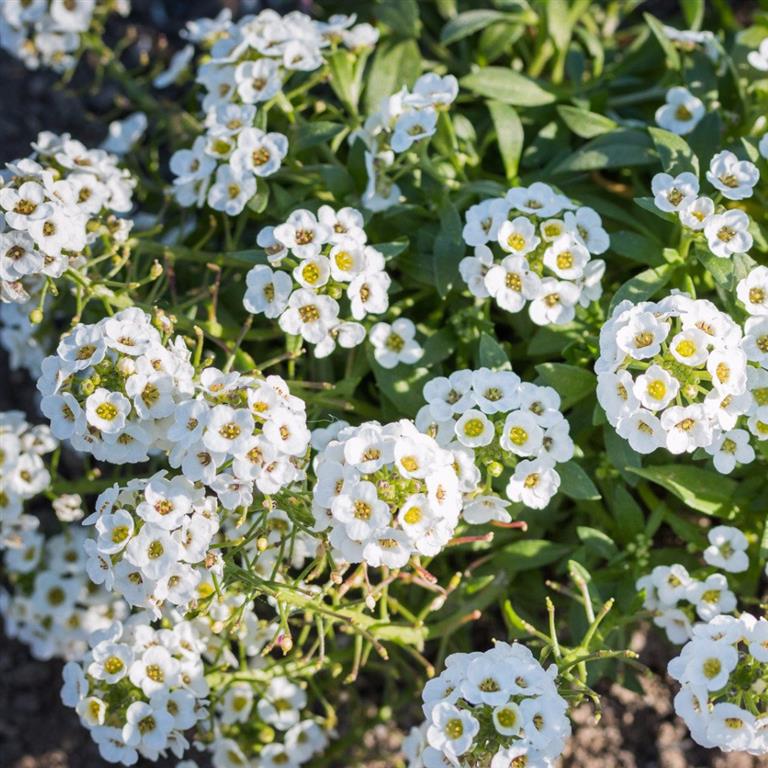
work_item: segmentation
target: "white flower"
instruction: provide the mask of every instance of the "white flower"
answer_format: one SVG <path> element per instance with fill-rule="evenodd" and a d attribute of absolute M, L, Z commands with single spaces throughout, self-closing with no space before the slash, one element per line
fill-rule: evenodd
<path fill-rule="evenodd" d="M 684 172 L 675 177 L 665 173 L 656 174 L 653 178 L 651 187 L 656 207 L 665 212 L 681 212 L 696 201 L 699 190 L 698 178 L 692 173 Z"/>
<path fill-rule="evenodd" d="M 692 131 L 703 117 L 706 110 L 703 102 L 684 87 L 676 86 L 668 91 L 665 98 L 666 103 L 657 109 L 655 116 L 656 122 L 660 127 L 680 135 L 686 135 Z"/>
<path fill-rule="evenodd" d="M 739 281 L 737 285 L 737 297 L 744 305 L 746 310 L 750 315 L 761 316 L 768 316 L 768 267 L 760 265 L 753 268 L 746 277 Z"/>
<path fill-rule="evenodd" d="M 559 281 L 553 278 L 544 278 L 541 282 L 538 295 L 530 304 L 529 313 L 532 321 L 538 325 L 564 325 L 575 318 L 575 306 L 578 301 L 580 292 L 578 287 L 572 283 L 565 281 Z"/>
<path fill-rule="evenodd" d="M 749 442 L 750 438 L 749 433 L 741 429 L 735 429 L 720 433 L 715 438 L 713 443 L 705 448 L 709 454 L 713 456 L 713 461 L 716 469 L 723 474 L 728 474 L 733 471 L 737 464 L 750 464 L 755 458 L 755 452 Z"/>
<path fill-rule="evenodd" d="M 289 275 L 281 271 L 274 271 L 265 265 L 258 265 L 250 269 L 246 277 L 247 288 L 243 300 L 244 309 L 253 314 L 263 314 L 268 318 L 273 319 L 277 317 L 284 311 L 292 290 L 292 282 Z"/>
<path fill-rule="evenodd" d="M 524 256 L 518 255 L 510 255 L 503 259 L 500 265 L 491 266 L 485 275 L 484 282 L 486 292 L 493 297 L 501 308 L 511 312 L 518 312 L 524 307 L 527 300 L 535 299 L 540 293 L 542 283 L 538 276 L 531 271 L 528 263 Z"/>
<path fill-rule="evenodd" d="M 283 134 L 275 133 L 266 133 L 256 128 L 245 128 L 239 134 L 237 140 L 237 147 L 232 153 L 230 160 L 231 167 L 244 175 L 250 173 L 257 177 L 265 177 L 273 174 L 279 170 L 288 150 L 288 140 Z M 214 207 L 210 200 L 209 195 L 209 203 Z"/>
<path fill-rule="evenodd" d="M 768 38 L 764 38 L 761 42 L 757 50 L 750 51 L 747 55 L 747 59 L 750 65 L 763 72 L 768 71 Z"/>
<path fill-rule="evenodd" d="M 433 135 L 436 129 L 437 119 L 437 113 L 434 109 L 426 108 L 402 114 L 396 121 L 394 131 L 389 144 L 396 153 L 406 152 L 416 142 L 429 137 Z"/>
<path fill-rule="evenodd" d="M 666 408 L 678 393 L 680 386 L 678 380 L 658 365 L 654 364 L 638 377 L 634 384 L 633 393 L 642 406 L 654 412 Z"/>
<path fill-rule="evenodd" d="M 706 174 L 708 181 L 726 197 L 731 200 L 741 200 L 752 196 L 753 188 L 759 179 L 759 171 L 755 165 L 748 161 L 742 161 L 732 152 L 724 150 L 714 156 L 711 161 L 709 169 Z"/>
<path fill-rule="evenodd" d="M 435 706 L 431 715 L 432 724 L 428 727 L 427 738 L 430 746 L 445 753 L 450 757 L 456 758 L 468 751 L 472 744 L 474 737 L 478 732 L 480 727 L 479 723 L 467 710 L 460 710 L 453 705 L 445 702 Z"/>
<path fill-rule="evenodd" d="M 749 566 L 749 560 L 746 551 L 748 547 L 748 541 L 742 532 L 738 529 L 730 526 L 718 525 L 710 529 L 708 533 L 709 547 L 704 551 L 703 556 L 706 562 L 712 566 L 733 573 L 745 572 Z"/>
<path fill-rule="evenodd" d="M 221 211 L 231 216 L 235 216 L 241 213 L 247 203 L 254 195 L 256 191 L 256 178 L 251 174 L 245 174 L 241 169 L 226 164 L 218 166 L 214 184 L 210 187 L 207 197 L 208 204 L 215 210 Z"/>
<path fill-rule="evenodd" d="M 412 321 L 405 318 L 399 318 L 390 325 L 382 322 L 374 324 L 369 333 L 369 339 L 374 349 L 374 358 L 384 368 L 390 369 L 399 364 L 413 365 L 423 356 L 423 349 L 415 339 L 416 329 Z"/>
<path fill-rule="evenodd" d="M 546 507 L 559 488 L 560 478 L 558 474 L 549 463 L 541 459 L 525 460 L 518 463 L 506 489 L 507 496 L 513 501 L 520 502 L 533 509 L 542 509 Z"/>
<path fill-rule="evenodd" d="M 721 214 L 714 214 L 707 221 L 704 227 L 704 233 L 708 242 L 708 246 L 714 255 L 723 258 L 728 258 L 734 253 L 745 253 L 752 247 L 753 239 L 748 230 L 750 222 L 749 217 L 744 211 L 733 209 Z"/>
<path fill-rule="evenodd" d="M 526 216 L 519 216 L 512 220 L 503 222 L 498 229 L 497 240 L 503 250 L 514 255 L 523 256 L 532 251 L 539 245 L 540 239 L 536 234 L 536 229 Z"/>
<path fill-rule="evenodd" d="M 695 231 L 699 231 L 703 229 L 715 211 L 715 205 L 711 198 L 703 196 L 690 201 L 680 208 L 679 213 L 681 223 L 686 227 Z"/>

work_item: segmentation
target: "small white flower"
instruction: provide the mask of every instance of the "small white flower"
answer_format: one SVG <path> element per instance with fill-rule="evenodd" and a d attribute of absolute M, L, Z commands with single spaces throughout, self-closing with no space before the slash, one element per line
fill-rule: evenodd
<path fill-rule="evenodd" d="M 706 174 L 707 180 L 729 200 L 741 200 L 752 196 L 753 188 L 758 181 L 760 176 L 758 168 L 752 162 L 739 160 L 734 153 L 724 150 L 714 156 L 711 161 L 709 169 Z"/>
<path fill-rule="evenodd" d="M 714 255 L 723 258 L 730 258 L 733 253 L 745 253 L 753 246 L 753 238 L 749 232 L 750 218 L 743 210 L 733 209 L 721 214 L 714 214 L 707 221 L 704 227 L 704 233 L 708 242 L 708 246 Z"/>
<path fill-rule="evenodd" d="M 687 135 L 693 130 L 703 117 L 706 110 L 703 102 L 684 87 L 676 86 L 668 91 L 665 98 L 666 103 L 657 109 L 655 116 L 656 122 L 660 127 L 680 135 Z"/>
<path fill-rule="evenodd" d="M 729 526 L 720 525 L 711 528 L 707 535 L 710 545 L 703 553 L 704 560 L 711 566 L 733 573 L 745 572 L 749 566 L 749 560 L 746 551 L 748 547 L 748 540 L 739 529 Z"/>
<path fill-rule="evenodd" d="M 699 190 L 698 178 L 692 173 L 684 172 L 675 177 L 665 173 L 656 174 L 653 178 L 651 187 L 656 207 L 665 212 L 681 212 L 696 201 Z"/>

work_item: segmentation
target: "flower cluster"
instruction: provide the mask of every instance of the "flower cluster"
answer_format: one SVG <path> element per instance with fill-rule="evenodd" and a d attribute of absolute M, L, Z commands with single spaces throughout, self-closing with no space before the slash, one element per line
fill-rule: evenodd
<path fill-rule="evenodd" d="M 749 563 L 746 551 L 748 543 L 743 533 L 735 528 L 721 525 L 711 528 L 708 534 L 709 545 L 703 554 L 704 560 L 711 568 L 701 574 L 702 578 L 693 577 L 682 564 L 655 567 L 651 573 L 640 578 L 635 585 L 638 590 L 644 590 L 644 608 L 653 613 L 656 626 L 663 628 L 671 642 L 681 644 L 691 639 L 696 618 L 707 622 L 717 616 L 732 612 L 737 606 L 736 595 L 730 590 L 726 576 L 713 570 L 718 569 L 731 573 L 741 573 L 747 570 Z"/>
<path fill-rule="evenodd" d="M 434 439 L 422 433 L 408 419 L 384 425 L 370 421 L 359 426 L 342 428 L 315 459 L 316 483 L 313 490 L 313 511 L 318 531 L 330 528 L 329 539 L 339 560 L 350 563 L 365 562 L 372 567 L 404 568 L 412 555 L 434 556 L 448 543 L 458 522 L 462 501 L 460 488 L 451 453 L 440 447 Z"/>
<path fill-rule="evenodd" d="M 571 731 L 567 702 L 559 695 L 556 685 L 557 666 L 545 670 L 525 645 L 497 642 L 494 648 L 482 653 L 456 653 L 446 658 L 446 670 L 427 683 L 423 692 L 423 710 L 427 721 L 426 746 L 416 760 L 411 761 L 410 768 L 437 768 L 444 765 L 488 765 L 492 768 L 507 768 L 511 766 L 552 766 L 563 750 Z"/>
<path fill-rule="evenodd" d="M 392 180 L 397 171 L 404 165 L 404 161 L 398 162 L 398 156 L 418 147 L 419 143 L 425 142 L 436 132 L 440 111 L 446 111 L 458 95 L 458 81 L 453 75 L 439 76 L 430 72 L 418 78 L 411 90 L 404 86 L 400 91 L 382 100 L 379 111 L 367 117 L 362 129 L 352 134 L 351 140 L 360 138 L 366 147 L 364 156 L 368 180 L 362 203 L 369 210 L 382 211 L 398 203 L 401 197 L 400 187 Z"/>
<path fill-rule="evenodd" d="M 211 571 L 221 578 L 223 567 L 221 559 L 209 550 L 213 538 L 220 528 L 216 499 L 205 495 L 205 488 L 198 487 L 182 476 L 168 478 L 163 470 L 148 479 L 133 479 L 124 488 L 116 484 L 101 494 L 96 503 L 96 511 L 83 522 L 87 525 L 95 524 L 96 538 L 85 543 L 87 573 L 93 582 L 120 595 L 132 606 L 149 609 L 158 617 L 163 605 L 170 604 L 185 613 L 194 603 L 202 576 Z"/>
<path fill-rule="evenodd" d="M 183 734 L 206 715 L 205 705 L 208 692 L 201 655 L 203 644 L 190 623 L 178 620 L 171 629 L 153 629 L 140 614 L 135 614 L 123 623 L 116 621 L 106 629 L 95 632 L 89 638 L 90 649 L 80 663 L 70 662 L 64 667 L 61 697 L 65 706 L 74 708 L 96 744 L 103 759 L 110 763 L 135 764 L 139 755 L 153 761 L 170 751 L 180 758 L 189 745 Z"/>
<path fill-rule="evenodd" d="M 307 763 L 322 752 L 328 744 L 328 732 L 307 708 L 307 695 L 301 686 L 285 677 L 273 677 L 266 686 L 244 681 L 234 682 L 222 692 L 210 721 L 201 722 L 198 728 L 197 742 L 211 753 L 213 768 L 233 768 L 237 766 L 256 765 L 260 768 L 277 768 L 284 766 L 296 768 Z"/>
<path fill-rule="evenodd" d="M 288 150 L 288 139 L 284 134 L 266 131 L 270 106 L 275 99 L 286 99 L 282 89 L 293 74 L 311 72 L 324 66 L 326 54 L 334 51 L 340 44 L 354 51 L 372 47 L 379 36 L 369 24 L 354 25 L 354 16 L 338 15 L 325 22 L 319 22 L 298 11 L 282 16 L 271 10 L 264 10 L 258 14 L 245 16 L 236 23 L 227 18 L 212 22 L 215 32 L 199 22 L 189 30 L 189 37 L 204 44 L 211 40 L 210 56 L 198 69 L 196 80 L 206 91 L 201 103 L 205 116 L 205 133 L 197 138 L 191 148 L 177 151 L 171 159 L 171 170 L 174 175 L 174 195 L 179 204 L 186 207 L 207 205 L 232 216 L 239 214 L 256 192 L 258 179 L 272 175 L 279 170 Z"/>
<path fill-rule="evenodd" d="M 589 207 L 580 207 L 545 183 L 536 182 L 529 187 L 511 188 L 504 197 L 488 199 L 470 207 L 466 213 L 463 237 L 466 244 L 474 248 L 474 255 L 463 259 L 459 266 L 461 275 L 473 296 L 483 299 L 492 298 L 501 309 L 511 313 L 520 312 L 527 304 L 530 317 L 538 325 L 561 325 L 574 320 L 577 305 L 585 307 L 602 296 L 601 280 L 605 270 L 605 261 L 591 257 L 604 253 L 609 246 L 609 237 L 597 212 Z"/>
<path fill-rule="evenodd" d="M 77 54 L 81 46 L 81 35 L 91 29 L 95 14 L 104 16 L 113 11 L 125 16 L 130 12 L 130 0 L 109 0 L 97 3 L 92 0 L 73 2 L 69 0 L 12 0 L 0 4 L 0 46 L 13 56 L 21 60 L 28 69 L 36 69 L 42 65 L 63 72 L 75 66 Z"/>
<path fill-rule="evenodd" d="M 715 191 L 714 198 L 700 194 L 699 178 L 692 172 L 686 171 L 674 177 L 666 173 L 655 174 L 651 187 L 656 207 L 663 212 L 677 215 L 681 223 L 694 236 L 703 236 L 711 253 L 720 258 L 730 258 L 736 253 L 745 253 L 753 246 L 753 238 L 749 231 L 750 219 L 747 213 L 740 208 L 727 208 L 722 203 L 722 198 L 732 201 L 741 201 L 752 196 L 754 187 L 759 179 L 759 170 L 754 164 L 746 160 L 741 160 L 732 152 L 725 150 L 712 157 L 706 178 Z"/>
<path fill-rule="evenodd" d="M 28 423 L 23 413 L 19 411 L 0 412 L 0 547 L 14 544 L 18 533 L 36 527 L 37 522 L 34 517 L 24 514 L 24 502 L 45 490 L 50 482 L 50 474 L 42 458 L 58 448 L 58 441 L 53 437 L 49 428 L 44 425 L 33 426 Z"/>
<path fill-rule="evenodd" d="M 669 662 L 668 673 L 682 685 L 674 700 L 675 710 L 688 726 L 695 741 L 706 748 L 716 747 L 724 751 L 743 751 L 756 755 L 768 755 L 768 629 L 768 620 L 745 613 L 738 617 L 721 615 L 694 627 L 692 639 L 682 649 L 680 655 Z"/>
<path fill-rule="evenodd" d="M 60 342 L 56 355 L 45 359 L 38 388 L 42 394 L 41 410 L 50 420 L 53 433 L 61 439 L 70 439 L 74 448 L 93 454 L 98 459 L 117 464 L 146 461 L 150 450 L 168 452 L 171 467 L 178 468 L 193 483 L 200 481 L 214 489 L 226 510 L 251 504 L 254 484 L 263 493 L 272 493 L 303 476 L 303 460 L 309 441 L 304 402 L 290 394 L 284 381 L 275 375 L 262 380 L 209 367 L 196 374 L 182 337 L 165 340 L 144 311 L 131 307 L 92 325 L 78 325 Z"/>
<path fill-rule="evenodd" d="M 334 209 L 324 204 L 316 215 L 305 209 L 295 210 L 283 224 L 262 229 L 257 238 L 258 244 L 266 249 L 271 266 L 257 265 L 248 272 L 244 306 L 252 314 L 262 314 L 271 319 L 277 318 L 281 329 L 288 334 L 299 336 L 313 345 L 315 357 L 327 357 L 338 345 L 347 349 L 359 345 L 365 338 L 366 330 L 360 321 L 370 314 L 382 314 L 389 306 L 388 290 L 391 280 L 384 268 L 384 255 L 368 243 L 362 214 L 354 208 Z M 345 320 L 338 317 L 342 310 L 339 301 L 345 295 L 349 306 L 344 310 Z"/>
<path fill-rule="evenodd" d="M 545 508 L 559 488 L 560 480 L 556 465 L 570 460 L 574 454 L 574 446 L 569 434 L 569 424 L 560 410 L 560 397 L 553 388 L 524 382 L 512 371 L 494 371 L 482 368 L 477 370 L 459 370 L 447 377 L 435 377 L 424 386 L 423 394 L 427 404 L 417 413 L 416 424 L 421 430 L 434 436 L 438 444 L 453 452 L 460 467 L 468 465 L 464 492 L 475 492 L 483 480 L 486 488 L 508 467 L 513 469 L 506 488 L 507 498 L 535 509 Z M 489 496 L 475 498 L 464 511 L 468 522 L 485 522 L 489 519 L 509 520 L 505 501 Z"/>
<path fill-rule="evenodd" d="M 595 366 L 598 377 L 597 395 L 610 423 L 635 451 L 646 455 L 663 446 L 674 454 L 692 453 L 700 447 L 712 456 L 716 469 L 722 473 L 730 473 L 737 464 L 749 464 L 756 456 L 750 442 L 750 433 L 760 439 L 767 439 L 768 429 L 761 433 L 759 425 L 768 422 L 768 373 L 751 364 L 750 346 L 739 325 L 708 300 L 693 300 L 687 294 L 675 293 L 658 302 L 621 302 L 600 331 L 600 356 Z"/>
<path fill-rule="evenodd" d="M 128 612 L 127 604 L 108 592 L 91 584 L 84 568 L 84 547 L 90 540 L 82 529 L 72 528 L 46 539 L 34 526 L 22 531 L 12 548 L 7 549 L 4 556 L 4 564 L 11 586 L 10 591 L 0 590 L 0 613 L 3 617 L 6 635 L 27 644 L 34 658 L 45 660 L 56 657 L 71 661 L 79 661 L 88 649 L 87 639 L 92 632 L 106 628 L 116 619 L 122 619 Z"/>
<path fill-rule="evenodd" d="M 96 239 L 107 238 L 115 245 L 125 242 L 132 225 L 130 220 L 116 218 L 114 214 L 124 214 L 132 208 L 132 193 L 136 182 L 128 172 L 119 168 L 116 157 L 100 149 L 88 149 L 68 134 L 58 135 L 43 131 L 32 145 L 34 152 L 28 157 L 7 164 L 8 176 L 0 190 L 0 300 L 22 302 L 29 298 L 28 283 L 43 276 L 59 278 L 68 268 L 82 268 Z"/>

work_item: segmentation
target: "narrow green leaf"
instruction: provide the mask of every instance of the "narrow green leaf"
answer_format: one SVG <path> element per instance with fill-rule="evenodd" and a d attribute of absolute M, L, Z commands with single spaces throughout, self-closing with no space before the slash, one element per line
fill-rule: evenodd
<path fill-rule="evenodd" d="M 557 109 L 560 116 L 571 131 L 581 138 L 590 139 L 603 134 L 609 133 L 618 127 L 617 123 L 611 119 L 595 112 L 569 105 L 559 105 Z"/>
<path fill-rule="evenodd" d="M 575 404 L 595 391 L 596 383 L 596 376 L 589 370 L 571 365 L 560 363 L 543 363 L 535 366 L 542 383 L 555 389 L 561 397 L 561 406 L 563 410 L 567 410 Z"/>
<path fill-rule="evenodd" d="M 478 69 L 466 76 L 461 81 L 462 87 L 476 94 L 515 106 L 524 106 L 533 107 L 552 103 L 557 98 L 554 94 L 532 79 L 513 70 L 502 67 L 491 66 Z"/>
<path fill-rule="evenodd" d="M 444 45 L 449 45 L 482 30 L 490 24 L 509 18 L 509 14 L 491 9 L 477 9 L 463 12 L 452 19 L 443 27 L 440 36 L 440 40 Z"/>
<path fill-rule="evenodd" d="M 615 556 L 618 552 L 618 548 L 612 539 L 605 533 L 597 529 L 587 526 L 578 526 L 576 530 L 579 538 L 587 548 L 605 559 L 609 559 Z"/>
<path fill-rule="evenodd" d="M 486 367 L 492 369 L 509 369 L 511 366 L 507 355 L 502 346 L 491 336 L 483 331 L 480 337 L 478 349 L 478 363 L 480 367 Z"/>
<path fill-rule="evenodd" d="M 379 109 L 382 99 L 394 94 L 403 86 L 411 86 L 421 72 L 421 56 L 418 45 L 414 39 L 399 40 L 391 39 L 386 39 L 377 46 L 368 77 L 365 98 L 365 106 L 368 114 L 375 112 Z"/>
<path fill-rule="evenodd" d="M 609 309 L 610 313 L 621 301 L 628 299 L 635 303 L 649 299 L 666 285 L 671 276 L 671 267 L 666 264 L 661 266 L 645 270 L 624 283 L 613 296 Z"/>
<path fill-rule="evenodd" d="M 556 470 L 561 478 L 560 490 L 567 496 L 576 500 L 599 500 L 601 496 L 598 490 L 592 481 L 583 469 L 575 461 L 570 461 L 565 463 L 557 465 Z"/>
<path fill-rule="evenodd" d="M 522 124 L 516 110 L 511 106 L 495 101 L 489 101 L 488 106 L 496 132 L 499 149 L 505 168 L 507 179 L 511 181 L 517 177 L 520 159 L 524 144 L 524 132 Z"/>
<path fill-rule="evenodd" d="M 644 18 L 665 55 L 667 69 L 679 71 L 681 67 L 681 60 L 678 52 L 674 45 L 663 30 L 663 25 L 652 15 L 645 13 Z"/>
<path fill-rule="evenodd" d="M 734 516 L 738 508 L 733 500 L 738 487 L 735 481 L 720 474 L 697 467 L 680 464 L 639 468 L 630 468 L 630 471 L 663 487 L 692 509 L 705 514 L 728 519 Z"/>
<path fill-rule="evenodd" d="M 674 176 L 687 171 L 698 175 L 699 169 L 698 159 L 693 153 L 690 147 L 684 138 L 667 130 L 655 127 L 649 127 L 649 132 L 656 148 L 663 170 Z"/>
<path fill-rule="evenodd" d="M 524 539 L 505 546 L 497 552 L 496 557 L 500 563 L 509 570 L 516 571 L 522 571 L 540 567 L 559 560 L 570 548 L 565 545 L 545 540 L 531 539 Z"/>
<path fill-rule="evenodd" d="M 649 166 L 657 163 L 657 156 L 649 136 L 643 132 L 627 129 L 621 129 L 610 133 L 604 134 L 593 139 L 554 167 L 551 173 L 558 174 L 635 166 Z"/>

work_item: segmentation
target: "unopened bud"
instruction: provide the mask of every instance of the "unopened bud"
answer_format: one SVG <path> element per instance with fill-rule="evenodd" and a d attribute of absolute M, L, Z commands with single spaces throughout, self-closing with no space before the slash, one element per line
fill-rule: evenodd
<path fill-rule="evenodd" d="M 120 374 L 126 377 L 132 375 L 135 371 L 135 361 L 131 358 L 125 357 L 120 359 L 117 363 L 117 369 Z"/>
<path fill-rule="evenodd" d="M 162 265 L 156 260 L 155 260 L 152 265 L 150 269 L 150 278 L 154 280 L 158 278 L 162 275 L 164 270 Z"/>
<path fill-rule="evenodd" d="M 487 471 L 490 476 L 495 478 L 499 477 L 502 473 L 504 469 L 503 465 L 497 461 L 491 461 L 487 466 Z"/>
<path fill-rule="evenodd" d="M 264 552 L 268 548 L 269 544 L 267 538 L 262 536 L 257 539 L 256 545 L 259 552 Z"/>
<path fill-rule="evenodd" d="M 88 379 L 80 381 L 79 388 L 82 395 L 87 396 L 91 395 L 94 391 L 95 387 L 92 382 Z"/>
<path fill-rule="evenodd" d="M 31 323 L 36 325 L 42 322 L 43 318 L 43 312 L 39 308 L 35 308 L 37 309 L 32 310 L 29 315 L 29 319 Z"/>

